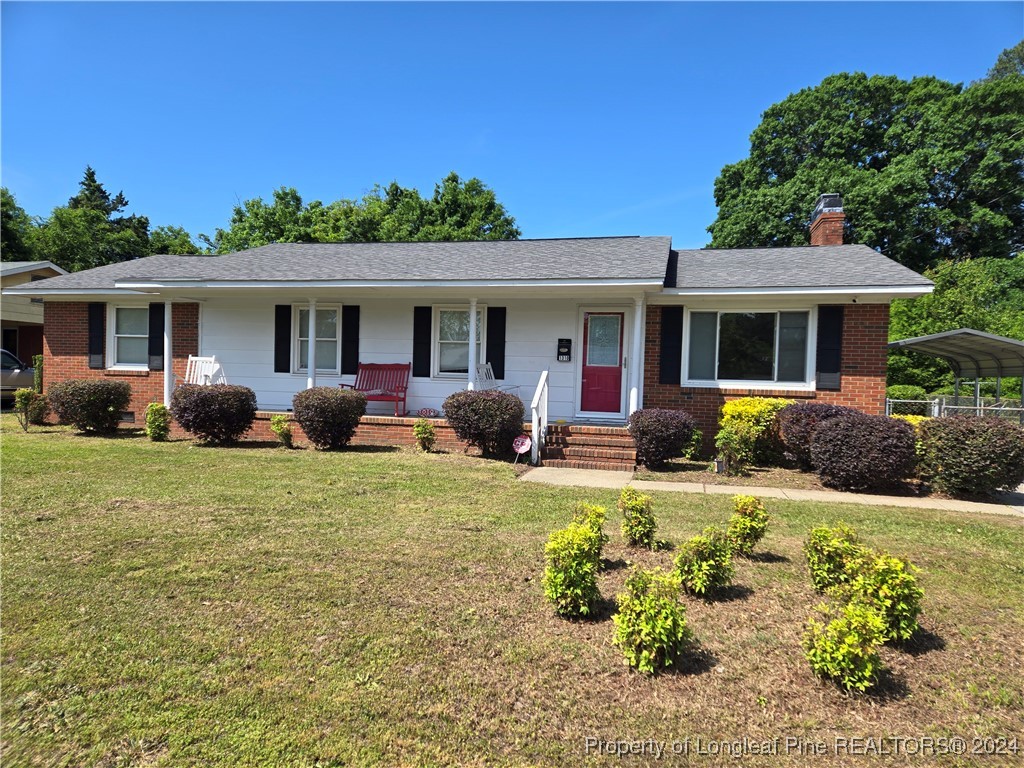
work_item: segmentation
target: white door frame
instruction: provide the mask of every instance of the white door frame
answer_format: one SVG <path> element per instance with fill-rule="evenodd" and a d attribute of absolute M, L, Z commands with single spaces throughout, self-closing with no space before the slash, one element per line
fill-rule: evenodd
<path fill-rule="evenodd" d="M 576 349 L 574 371 L 575 392 L 574 403 L 574 418 L 582 420 L 625 421 L 628 404 L 629 342 L 632 337 L 631 331 L 632 319 L 632 305 L 624 304 L 612 305 L 579 305 L 577 314 Z M 582 372 L 584 360 L 584 314 L 589 313 L 613 313 L 622 313 L 623 321 L 621 340 L 621 355 L 622 359 L 621 370 L 620 407 L 619 412 L 595 412 L 582 410 Z"/>

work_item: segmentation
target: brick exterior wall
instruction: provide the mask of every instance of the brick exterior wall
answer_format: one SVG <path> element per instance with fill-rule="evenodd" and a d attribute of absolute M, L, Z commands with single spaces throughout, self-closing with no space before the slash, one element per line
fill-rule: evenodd
<path fill-rule="evenodd" d="M 783 397 L 799 400 L 818 400 L 856 408 L 871 414 L 884 414 L 889 316 L 889 304 L 846 304 L 844 308 L 840 391 L 814 391 L 743 389 L 717 389 L 685 387 L 660 383 L 661 306 L 648 306 L 645 343 L 644 408 L 669 408 L 685 410 L 696 418 L 705 438 L 705 449 L 712 449 L 722 404 L 729 400 L 750 396 Z"/>
<path fill-rule="evenodd" d="M 127 381 L 132 387 L 133 396 L 129 410 L 135 413 L 135 423 L 141 425 L 144 421 L 145 408 L 151 402 L 163 402 L 164 371 L 115 371 L 104 369 L 90 369 L 88 363 L 88 303 L 45 302 L 44 307 L 44 390 L 59 382 L 71 379 L 110 379 Z M 198 354 L 199 304 L 172 304 L 172 346 L 173 372 L 184 378 L 188 356 Z M 108 308 L 105 322 L 111 322 Z"/>

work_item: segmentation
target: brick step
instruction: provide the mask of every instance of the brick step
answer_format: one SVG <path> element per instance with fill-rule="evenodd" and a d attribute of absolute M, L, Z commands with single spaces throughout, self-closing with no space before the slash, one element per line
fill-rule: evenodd
<path fill-rule="evenodd" d="M 626 449 L 603 448 L 588 446 L 554 447 L 546 446 L 543 451 L 545 459 L 596 460 L 608 460 L 635 463 L 636 457 L 636 450 Z"/>
<path fill-rule="evenodd" d="M 548 424 L 548 435 L 596 435 L 629 437 L 629 431 L 624 427 L 619 427 L 558 424 Z"/>
<path fill-rule="evenodd" d="M 610 435 L 549 435 L 546 440 L 546 445 L 550 446 L 565 447 L 573 446 L 604 447 L 626 449 L 634 449 L 633 438 Z"/>
<path fill-rule="evenodd" d="M 635 471 L 635 463 L 614 462 L 604 461 L 594 461 L 567 459 L 544 459 L 541 466 L 550 467 L 604 470 L 617 471 Z"/>

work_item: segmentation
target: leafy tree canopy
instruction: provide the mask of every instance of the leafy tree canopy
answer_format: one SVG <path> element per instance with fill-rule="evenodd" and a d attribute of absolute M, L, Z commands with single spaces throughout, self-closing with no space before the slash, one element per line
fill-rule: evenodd
<path fill-rule="evenodd" d="M 404 188 L 394 182 L 385 187 L 377 185 L 360 200 L 342 199 L 325 205 L 319 199 L 306 204 L 295 188 L 282 187 L 274 192 L 270 204 L 257 197 L 235 207 L 228 230 L 218 229 L 213 237 L 200 236 L 216 253 L 226 253 L 278 242 L 370 242 L 516 239 L 521 233 L 514 220 L 489 188 L 476 178 L 464 181 L 453 171 L 435 187 L 432 198 L 424 199 L 416 189 Z"/>
<path fill-rule="evenodd" d="M 834 75 L 771 106 L 751 136 L 750 157 L 724 168 L 714 184 L 718 216 L 709 229 L 714 247 L 786 246 L 807 244 L 809 216 L 819 193 L 841 192 L 847 214 L 847 242 L 864 242 L 911 268 L 921 270 L 946 261 L 978 257 L 1005 258 L 1021 250 L 1024 236 L 1024 78 L 1019 73 L 984 81 L 967 88 L 927 76 L 908 80 L 857 73 Z"/>
<path fill-rule="evenodd" d="M 34 248 L 31 241 L 34 233 L 34 225 L 31 219 L 24 209 L 18 205 L 13 195 L 7 188 L 3 186 L 0 190 L 0 255 L 3 261 L 31 261 L 36 260 Z"/>
<path fill-rule="evenodd" d="M 1001 52 L 994 65 L 989 71 L 986 78 L 990 80 L 1006 77 L 1013 74 L 1024 75 L 1024 39 L 1016 45 Z"/>

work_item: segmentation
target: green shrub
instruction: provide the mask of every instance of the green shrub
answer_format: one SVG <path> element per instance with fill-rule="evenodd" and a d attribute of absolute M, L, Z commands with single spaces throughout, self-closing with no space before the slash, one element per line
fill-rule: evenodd
<path fill-rule="evenodd" d="M 927 392 L 923 387 L 912 385 L 892 385 L 886 388 L 886 397 L 891 400 L 910 401 L 924 401 L 929 399 Z M 899 403 L 899 408 L 902 414 L 924 416 L 928 414 L 930 407 L 927 402 Z"/>
<path fill-rule="evenodd" d="M 855 531 L 843 522 L 839 522 L 834 528 L 823 526 L 816 527 L 811 531 L 803 549 L 807 560 L 813 586 L 818 592 L 823 592 L 839 585 L 850 582 L 856 569 L 857 562 L 864 559 L 868 549 L 861 545 Z"/>
<path fill-rule="evenodd" d="M 14 410 L 17 419 L 23 430 L 28 431 L 29 425 L 45 425 L 50 412 L 50 408 L 46 397 L 32 389 L 23 388 L 14 391 Z"/>
<path fill-rule="evenodd" d="M 656 519 L 653 514 L 653 503 L 651 497 L 628 486 L 622 490 L 618 503 L 618 509 L 623 513 L 622 532 L 629 545 L 649 548 L 653 548 L 655 542 L 654 538 L 657 526 Z"/>
<path fill-rule="evenodd" d="M 250 430 L 255 420 L 257 408 L 256 397 L 253 390 L 245 386 L 222 384 L 207 385 L 181 384 L 174 390 L 171 403 L 171 414 L 180 427 L 203 442 L 212 445 L 222 445 L 236 442 Z"/>
<path fill-rule="evenodd" d="M 840 607 L 820 605 L 817 610 L 823 615 L 823 621 L 811 616 L 807 623 L 803 639 L 805 654 L 815 673 L 822 677 L 833 680 L 843 689 L 864 691 L 874 684 L 881 666 L 878 649 L 883 640 L 885 632 L 885 623 L 876 611 L 869 606 L 856 602 L 847 602 Z"/>
<path fill-rule="evenodd" d="M 428 452 L 432 450 L 436 440 L 436 431 L 432 422 L 425 418 L 420 418 L 414 424 L 413 429 L 414 437 L 418 446 L 421 451 Z"/>
<path fill-rule="evenodd" d="M 32 364 L 33 366 L 33 388 L 36 393 L 41 394 L 43 393 L 43 373 L 44 357 L 42 354 L 33 356 Z"/>
<path fill-rule="evenodd" d="M 729 401 L 722 406 L 720 426 L 725 429 L 738 424 L 746 424 L 752 434 L 753 444 L 749 461 L 761 466 L 777 464 L 782 460 L 783 450 L 778 433 L 775 417 L 778 412 L 794 401 L 788 399 L 757 397 L 745 397 Z"/>
<path fill-rule="evenodd" d="M 735 421 L 721 427 L 715 438 L 718 459 L 724 463 L 724 472 L 728 475 L 735 475 L 744 473 L 747 465 L 752 462 L 754 454 L 754 448 L 757 438 L 757 430 L 749 424 L 741 421 Z"/>
<path fill-rule="evenodd" d="M 662 467 L 667 460 L 678 457 L 693 451 L 694 437 L 699 435 L 694 418 L 685 411 L 668 409 L 641 409 L 631 413 L 627 427 L 636 447 L 638 463 L 652 469 Z"/>
<path fill-rule="evenodd" d="M 162 442 L 167 440 L 170 433 L 171 417 L 169 409 L 161 403 L 153 402 L 148 405 L 145 414 L 145 433 L 153 442 Z"/>
<path fill-rule="evenodd" d="M 733 553 L 743 555 L 750 555 L 754 547 L 764 536 L 767 530 L 769 519 L 768 514 L 762 501 L 756 497 L 748 495 L 737 495 L 732 498 L 736 509 L 729 522 L 727 534 Z"/>
<path fill-rule="evenodd" d="M 607 508 L 580 502 L 575 508 L 572 522 L 587 526 L 598 536 L 599 546 L 597 556 L 600 560 L 603 547 L 610 539 L 604 531 L 604 526 L 607 516 Z"/>
<path fill-rule="evenodd" d="M 732 578 L 734 571 L 731 560 L 731 548 L 729 540 L 725 532 L 715 527 L 704 528 L 702 535 L 693 537 L 683 544 L 675 561 L 675 566 L 683 584 L 688 590 L 698 595 L 704 595 L 715 592 L 728 585 Z"/>
<path fill-rule="evenodd" d="M 891 554 L 872 554 L 860 561 L 851 582 L 841 590 L 841 594 L 852 602 L 859 602 L 872 608 L 882 619 L 884 624 L 883 641 L 904 641 L 910 638 L 918 627 L 917 617 L 920 613 L 923 591 L 918 585 L 913 572 L 918 569 Z"/>
<path fill-rule="evenodd" d="M 122 416 L 131 404 L 131 388 L 128 382 L 103 379 L 91 380 L 69 380 L 57 383 L 48 389 L 47 398 L 52 409 L 62 423 L 69 424 L 84 432 L 103 434 L 112 434 L 116 432 Z"/>
<path fill-rule="evenodd" d="M 990 493 L 1001 488 L 1012 489 L 1024 481 L 1024 428 L 1005 419 L 990 417 L 953 416 L 930 419 L 920 425 L 922 446 L 921 475 L 938 490 L 953 495 Z"/>
<path fill-rule="evenodd" d="M 558 614 L 570 617 L 585 616 L 589 614 L 599 597 L 597 578 L 601 550 L 600 537 L 590 526 L 578 523 L 572 523 L 566 528 L 552 533 L 545 547 L 546 568 L 543 577 L 545 596 L 553 603 Z"/>
<path fill-rule="evenodd" d="M 858 412 L 850 408 L 822 402 L 799 402 L 787 406 L 778 412 L 777 417 L 780 438 L 785 449 L 785 456 L 796 463 L 801 469 L 808 470 L 812 469 L 811 442 L 815 429 L 823 422 L 833 418 Z"/>
<path fill-rule="evenodd" d="M 270 429 L 284 447 L 288 449 L 293 448 L 293 434 L 291 426 L 291 421 L 288 415 L 284 414 L 274 414 L 270 420 Z"/>
<path fill-rule="evenodd" d="M 332 387 L 315 387 L 298 392 L 293 399 L 293 413 L 295 421 L 299 424 L 309 441 L 319 450 L 330 450 L 342 448 L 350 442 L 362 417 L 366 412 L 367 401 L 365 395 L 355 390 Z"/>
<path fill-rule="evenodd" d="M 680 586 L 678 578 L 673 574 L 661 574 L 658 570 L 650 571 L 635 568 L 626 579 L 625 592 L 617 596 L 618 611 L 613 617 L 615 628 L 614 643 L 622 649 L 627 664 L 641 672 L 651 674 L 674 663 L 692 642 L 692 632 L 686 624 L 685 607 L 679 600 Z"/>
<path fill-rule="evenodd" d="M 51 410 L 49 403 L 45 395 L 36 392 L 34 396 L 29 402 L 27 414 L 29 424 L 37 426 L 47 425 Z"/>
<path fill-rule="evenodd" d="M 811 442 L 812 461 L 823 484 L 829 487 L 850 491 L 859 491 L 890 488 L 914 473 L 916 463 L 914 430 L 910 425 L 902 421 L 880 416 L 856 413 L 839 416 L 821 423 L 814 431 Z"/>

